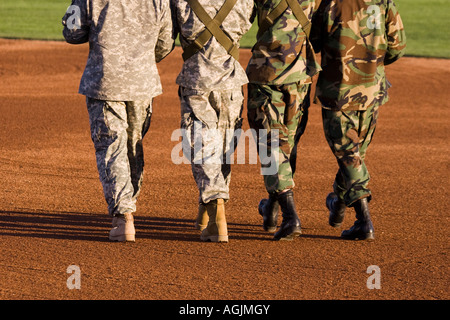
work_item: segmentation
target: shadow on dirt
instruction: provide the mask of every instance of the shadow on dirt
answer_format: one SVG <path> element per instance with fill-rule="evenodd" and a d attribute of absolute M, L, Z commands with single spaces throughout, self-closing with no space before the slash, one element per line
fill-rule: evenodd
<path fill-rule="evenodd" d="M 0 211 L 0 236 L 32 237 L 41 238 L 74 240 L 104 242 L 109 242 L 108 233 L 111 227 L 111 218 L 106 214 L 63 211 L 46 212 L 26 209 L 22 211 L 16 210 Z M 140 239 L 148 239 L 181 241 L 200 242 L 200 231 L 195 229 L 194 220 L 144 216 L 135 216 L 136 237 Z M 228 223 L 229 237 L 238 240 L 249 240 L 272 241 L 272 234 L 263 231 L 260 226 L 249 224 Z"/>

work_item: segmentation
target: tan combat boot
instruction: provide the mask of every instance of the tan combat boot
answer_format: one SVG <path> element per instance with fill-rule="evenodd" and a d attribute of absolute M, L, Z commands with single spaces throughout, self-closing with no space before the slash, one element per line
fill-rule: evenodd
<path fill-rule="evenodd" d="M 205 205 L 206 207 L 209 218 L 209 221 L 207 226 L 202 232 L 200 237 L 202 241 L 221 242 L 228 242 L 227 221 L 226 223 L 224 200 L 222 199 L 218 199 L 210 202 Z"/>
<path fill-rule="evenodd" d="M 135 232 L 134 221 L 132 213 L 125 213 L 125 214 L 114 217 L 112 223 L 113 228 L 109 234 L 109 239 L 112 241 L 117 241 L 122 242 L 124 241 L 135 242 Z"/>
<path fill-rule="evenodd" d="M 197 217 L 195 224 L 195 228 L 201 231 L 205 229 L 207 226 L 209 219 L 207 211 L 206 206 L 205 204 L 200 203 L 198 208 L 198 212 Z"/>

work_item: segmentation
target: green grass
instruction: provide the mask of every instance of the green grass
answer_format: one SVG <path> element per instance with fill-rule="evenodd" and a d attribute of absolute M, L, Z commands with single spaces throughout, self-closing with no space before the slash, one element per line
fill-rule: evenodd
<path fill-rule="evenodd" d="M 254 44 L 256 40 L 256 36 L 258 28 L 257 27 L 256 20 L 255 22 L 251 28 L 242 38 L 240 44 L 241 47 L 246 48 L 251 48 Z"/>
<path fill-rule="evenodd" d="M 433 57 L 450 58 L 450 0 L 394 0 L 402 18 L 405 28 L 407 39 L 407 55 L 418 56 L 426 56 Z"/>
<path fill-rule="evenodd" d="M 61 20 L 67 8 L 70 4 L 71 0 L 0 0 L 0 37 L 33 39 L 56 40 L 62 40 L 62 27 Z"/>
<path fill-rule="evenodd" d="M 450 0 L 395 0 L 405 26 L 407 37 L 407 54 L 411 56 L 421 56 L 450 58 L 450 30 L 449 26 L 450 16 Z M 39 39 L 52 40 L 63 40 L 61 19 L 65 11 L 70 4 L 71 0 L 0 0 L 0 37 L 11 38 Z M 256 37 L 256 28 L 255 26 L 242 38 L 241 47 L 250 48 L 254 44 Z"/>

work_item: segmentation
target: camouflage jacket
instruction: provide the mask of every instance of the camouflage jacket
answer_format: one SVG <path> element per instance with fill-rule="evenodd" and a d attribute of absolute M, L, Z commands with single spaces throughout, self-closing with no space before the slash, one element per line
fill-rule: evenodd
<path fill-rule="evenodd" d="M 195 54 L 185 61 L 175 83 L 181 86 L 189 89 L 193 89 L 201 91 L 208 91 L 217 89 L 226 90 L 237 88 L 247 83 L 248 81 L 245 71 L 238 61 L 237 62 L 213 36 L 199 52 Z M 176 32 L 180 34 L 181 47 L 185 48 L 198 37 L 201 32 L 205 29 L 205 25 L 201 22 L 185 0 L 171 0 Z M 253 0 L 238 0 L 234 7 L 222 23 L 222 28 L 231 38 L 237 46 L 242 36 L 250 29 L 253 11 Z M 199 2 L 212 19 L 222 6 L 225 0 L 199 0 Z"/>
<path fill-rule="evenodd" d="M 89 54 L 78 92 L 89 97 L 104 100 L 130 101 L 143 100 L 162 94 L 162 88 L 156 64 L 174 49 L 173 31 L 169 0 L 142 1 L 138 0 L 72 0 L 72 4 L 68 9 L 62 20 L 64 26 L 63 34 L 67 42 L 74 44 L 89 42 Z"/>
<path fill-rule="evenodd" d="M 311 39 L 316 50 L 321 52 L 323 70 L 319 76 L 316 91 L 316 95 L 324 108 L 335 110 L 364 110 L 373 105 L 382 105 L 388 101 L 388 95 L 387 91 L 390 85 L 386 78 L 384 66 L 397 60 L 405 53 L 406 39 L 402 21 L 393 0 L 323 0 L 313 19 L 313 25 L 311 33 Z"/>
<path fill-rule="evenodd" d="M 315 57 L 311 44 L 307 39 L 304 31 L 290 8 L 289 8 L 274 22 L 273 26 L 257 37 L 256 43 L 252 49 L 252 56 L 247 67 L 247 74 L 251 83 L 256 83 L 274 85 L 293 83 L 301 81 L 306 82 L 311 82 L 311 77 L 315 75 L 320 69 Z M 255 0 L 256 9 L 259 23 L 280 3 L 280 0 Z M 311 20 L 314 10 L 315 0 L 298 0 L 306 16 Z"/>

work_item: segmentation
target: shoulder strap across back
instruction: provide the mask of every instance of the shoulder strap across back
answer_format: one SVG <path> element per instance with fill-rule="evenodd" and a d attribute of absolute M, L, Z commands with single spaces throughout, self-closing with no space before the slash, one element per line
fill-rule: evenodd
<path fill-rule="evenodd" d="M 226 0 L 223 5 L 214 18 L 211 18 L 202 6 L 197 0 L 187 0 L 187 1 L 194 12 L 201 22 L 205 25 L 205 29 L 197 38 L 197 39 L 184 49 L 183 55 L 183 59 L 186 60 L 196 53 L 201 50 L 209 39 L 214 36 L 219 43 L 227 50 L 227 52 L 237 60 L 239 59 L 239 52 L 238 47 L 234 44 L 232 40 L 220 27 L 223 22 L 233 8 L 237 0 Z"/>

